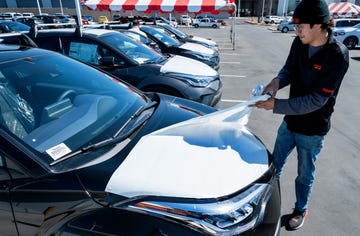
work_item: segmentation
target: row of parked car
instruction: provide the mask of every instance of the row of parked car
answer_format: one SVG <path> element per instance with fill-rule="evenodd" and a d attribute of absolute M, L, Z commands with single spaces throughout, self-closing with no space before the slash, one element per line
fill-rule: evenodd
<path fill-rule="evenodd" d="M 121 24 L 119 29 L 114 25 L 109 25 L 113 30 L 103 29 L 86 28 L 79 34 L 74 34 L 76 29 L 64 29 L 31 31 L 30 36 L 38 46 L 44 48 L 62 53 L 107 71 L 144 91 L 156 91 L 197 101 L 214 107 L 219 102 L 222 92 L 222 85 L 218 71 L 219 65 L 219 52 L 203 45 L 198 43 L 182 42 L 173 38 L 157 27 L 153 26 L 142 26 L 141 30 L 147 34 L 145 39 L 148 45 L 152 45 L 159 50 L 156 51 L 127 37 L 125 34 L 129 35 L 133 37 L 136 32 L 131 34 L 122 28 Z M 124 31 L 121 34 L 116 31 Z"/>
<path fill-rule="evenodd" d="M 341 42 L 350 49 L 354 49 L 357 45 L 360 45 L 360 18 L 339 18 L 334 20 L 334 29 L 333 27 L 334 36 Z M 284 21 L 278 25 L 277 26 L 277 30 L 286 33 L 290 31 L 294 31 L 294 24 L 293 22 L 290 18 L 288 21 Z"/>
<path fill-rule="evenodd" d="M 59 13 L 54 14 L 50 14 L 44 13 L 36 15 L 32 13 L 19 13 L 10 12 L 6 13 L 1 13 L 0 16 L 0 20 L 3 21 L 7 20 L 8 21 L 20 22 L 29 26 L 31 26 L 35 24 L 61 24 L 65 23 L 70 24 L 77 24 L 77 20 L 78 20 L 76 15 L 71 15 Z M 88 24 L 93 23 L 93 17 L 91 16 L 82 16 L 82 24 Z"/>
<path fill-rule="evenodd" d="M 28 33 L 0 33 L 0 184 L 3 196 L 0 223 L 0 235 L 213 235 L 217 234 L 234 235 L 277 235 L 280 222 L 280 197 L 279 184 L 272 162 L 272 156 L 260 140 L 245 126 L 229 126 L 228 122 L 246 119 L 247 103 L 220 112 L 208 104 L 215 105 L 221 94 L 221 81 L 217 71 L 200 61 L 174 54 L 161 54 L 114 29 L 85 28 L 39 29 L 33 27 Z M 179 85 L 179 94 L 166 94 L 171 86 L 174 88 Z M 154 27 L 144 26 L 144 32 L 153 31 Z M 155 33 L 154 40 L 161 31 Z M 186 93 L 190 99 L 184 99 Z"/>

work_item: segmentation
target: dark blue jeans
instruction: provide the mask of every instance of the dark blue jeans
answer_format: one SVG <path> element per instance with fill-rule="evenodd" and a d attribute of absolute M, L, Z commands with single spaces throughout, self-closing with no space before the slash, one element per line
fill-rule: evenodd
<path fill-rule="evenodd" d="M 273 153 L 274 157 L 274 164 L 280 177 L 281 175 L 285 164 L 292 151 L 296 146 L 298 163 L 297 174 L 298 174 L 295 180 L 295 189 L 296 197 L 295 210 L 304 211 L 308 208 L 308 201 L 310 197 L 315 176 L 315 168 L 316 170 L 315 162 L 323 146 L 325 136 L 308 136 L 292 132 L 288 130 L 285 122 L 283 121 L 278 130 L 278 132 Z"/>

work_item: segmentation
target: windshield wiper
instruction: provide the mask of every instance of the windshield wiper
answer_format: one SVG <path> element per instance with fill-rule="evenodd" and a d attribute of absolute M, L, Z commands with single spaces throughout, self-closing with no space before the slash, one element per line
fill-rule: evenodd
<path fill-rule="evenodd" d="M 113 143 L 117 143 L 119 141 L 128 137 L 128 132 L 122 135 L 120 135 L 123 130 L 127 127 L 130 122 L 138 117 L 145 111 L 153 107 L 158 103 L 154 101 L 150 101 L 146 106 L 143 105 L 139 107 L 136 111 L 120 128 L 113 136 L 100 142 L 89 145 L 69 154 L 62 157 L 58 159 L 51 163 L 50 162 L 50 166 L 54 165 L 58 163 L 68 159 L 81 153 L 87 152 L 88 151 L 95 150 Z M 150 115 L 143 120 L 145 121 L 149 116 L 150 118 Z M 130 130 L 134 130 L 134 127 L 133 129 Z"/>
<path fill-rule="evenodd" d="M 170 56 L 171 55 L 166 55 L 162 56 L 157 59 L 157 63 L 161 63 L 167 60 Z"/>

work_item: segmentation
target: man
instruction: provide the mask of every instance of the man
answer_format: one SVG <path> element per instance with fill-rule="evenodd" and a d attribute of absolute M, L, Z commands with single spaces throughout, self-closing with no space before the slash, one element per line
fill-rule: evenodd
<path fill-rule="evenodd" d="M 131 31 L 136 32 L 144 36 L 145 37 L 147 37 L 146 32 L 145 34 L 142 30 L 141 32 L 140 26 L 140 22 L 139 21 L 135 19 L 132 23 L 132 27 L 128 30 Z"/>
<path fill-rule="evenodd" d="M 273 154 L 275 166 L 280 177 L 285 163 L 293 148 L 297 149 L 298 167 L 295 182 L 296 201 L 294 210 L 288 223 L 288 227 L 293 230 L 301 228 L 308 213 L 308 204 L 315 176 L 315 162 L 323 146 L 324 138 L 330 128 L 330 120 L 341 83 L 349 64 L 349 57 L 347 49 L 333 37 L 331 27 L 332 21 L 329 14 L 328 6 L 324 0 L 303 0 L 295 9 L 293 17 L 297 37 L 293 41 L 286 63 L 275 78 L 264 88 L 263 94 L 272 92 L 272 97 L 266 101 L 258 102 L 252 106 L 266 109 L 285 116 L 283 121 L 279 128 Z M 275 97 L 278 90 L 290 84 L 289 99 L 279 99 Z"/>

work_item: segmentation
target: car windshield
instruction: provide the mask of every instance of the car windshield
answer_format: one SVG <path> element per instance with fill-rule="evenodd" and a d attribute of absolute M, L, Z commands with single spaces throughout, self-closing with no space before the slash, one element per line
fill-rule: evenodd
<path fill-rule="evenodd" d="M 147 33 L 151 35 L 159 41 L 170 47 L 170 46 L 174 46 L 177 47 L 181 45 L 181 43 L 167 34 L 163 32 L 165 31 L 157 28 L 145 27 L 141 27 L 142 30 Z"/>
<path fill-rule="evenodd" d="M 172 33 L 176 35 L 181 38 L 186 38 L 187 36 L 186 34 L 181 31 L 170 26 L 164 25 L 161 26 L 167 30 L 167 31 Z"/>
<path fill-rule="evenodd" d="M 16 137 L 34 150 L 44 154 L 45 161 L 51 162 L 75 151 L 118 135 L 123 136 L 130 135 L 129 127 L 123 128 L 134 114 L 149 103 L 148 98 L 136 90 L 103 73 L 72 59 L 52 53 L 43 53 L 36 56 L 29 56 L 22 58 L 14 58 L 0 64 L 0 115 L 1 127 L 6 129 Z"/>
<path fill-rule="evenodd" d="M 15 21 L 13 22 L 9 21 L 7 22 L 1 22 L 0 24 L 2 24 L 7 30 L 7 32 L 14 32 L 29 31 L 30 29 L 30 27 L 26 25 L 19 22 L 15 22 Z"/>
<path fill-rule="evenodd" d="M 136 41 L 126 36 L 121 33 L 114 33 L 112 34 L 107 34 L 101 38 L 105 41 L 105 42 L 121 51 L 125 54 L 132 58 L 134 60 L 141 64 L 144 63 L 156 62 L 157 61 L 162 57 L 162 55 L 145 45 L 140 42 L 141 41 Z"/>

